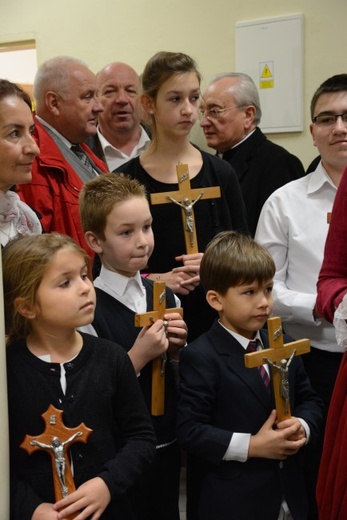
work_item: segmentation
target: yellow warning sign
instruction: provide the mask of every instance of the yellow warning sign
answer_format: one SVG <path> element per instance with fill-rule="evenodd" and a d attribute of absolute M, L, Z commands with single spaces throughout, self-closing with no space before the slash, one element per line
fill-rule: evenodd
<path fill-rule="evenodd" d="M 263 62 L 259 63 L 259 88 L 262 89 L 269 89 L 274 88 L 274 63 L 273 61 L 269 61 L 267 62 Z"/>
<path fill-rule="evenodd" d="M 266 79 L 272 78 L 272 74 L 270 69 L 267 64 L 266 64 L 263 69 L 263 71 L 261 75 L 261 78 Z"/>

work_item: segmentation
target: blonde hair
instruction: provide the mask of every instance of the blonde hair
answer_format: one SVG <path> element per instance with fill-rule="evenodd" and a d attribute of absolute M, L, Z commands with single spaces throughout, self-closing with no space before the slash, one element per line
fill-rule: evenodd
<path fill-rule="evenodd" d="M 206 249 L 200 265 L 200 279 L 203 286 L 206 291 L 213 290 L 224 296 L 230 287 L 236 287 L 243 284 L 256 282 L 263 283 L 273 278 L 275 274 L 275 265 L 272 257 L 266 249 L 249 236 L 233 231 L 225 231 L 216 235 L 209 243 Z"/>
<path fill-rule="evenodd" d="M 31 236 L 20 236 L 10 241 L 4 248 L 2 254 L 5 315 L 5 328 L 9 343 L 21 338 L 26 338 L 31 331 L 31 321 L 20 313 L 24 305 L 34 306 L 36 302 L 36 294 L 47 267 L 55 254 L 60 250 L 66 248 L 72 249 L 82 255 L 89 267 L 90 259 L 86 252 L 75 243 L 70 237 L 56 233 Z"/>
<path fill-rule="evenodd" d="M 80 218 L 84 233 L 90 231 L 102 240 L 105 240 L 105 232 L 107 218 L 113 209 L 115 205 L 135 197 L 141 197 L 146 198 L 146 194 L 145 187 L 136 180 L 117 172 L 116 174 L 102 175 L 86 183 L 81 190 L 79 198 L 79 204 Z"/>

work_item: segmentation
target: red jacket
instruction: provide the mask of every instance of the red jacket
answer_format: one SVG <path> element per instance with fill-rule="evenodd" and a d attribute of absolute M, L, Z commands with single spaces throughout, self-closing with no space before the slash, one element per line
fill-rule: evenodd
<path fill-rule="evenodd" d="M 36 157 L 32 169 L 32 183 L 18 187 L 19 197 L 42 216 L 41 222 L 44 232 L 55 231 L 70 236 L 93 257 L 94 255 L 85 242 L 83 231 L 80 223 L 78 198 L 83 182 L 74 170 L 64 158 L 55 142 L 36 119 L 36 125 L 34 137 L 40 149 L 40 154 Z M 107 169 L 106 165 L 99 159 L 94 154 L 86 145 L 81 145 L 99 169 L 106 173 Z"/>
<path fill-rule="evenodd" d="M 345 520 L 347 516 L 347 366 L 347 351 L 345 351 L 339 370 L 330 404 L 325 431 L 324 442 L 317 485 L 317 501 L 320 520 Z M 319 274 L 317 304 L 318 312 L 326 319 L 333 322 L 335 311 L 347 292 L 347 167 L 344 172 L 335 197 L 325 248 L 323 263 Z"/>

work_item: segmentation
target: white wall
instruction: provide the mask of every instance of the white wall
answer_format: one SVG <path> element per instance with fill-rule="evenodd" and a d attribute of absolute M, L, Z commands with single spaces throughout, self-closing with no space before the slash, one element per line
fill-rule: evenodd
<path fill-rule="evenodd" d="M 234 49 L 235 22 L 298 13 L 304 13 L 304 103 L 305 109 L 304 132 L 292 134 L 272 134 L 271 139 L 298 155 L 306 167 L 316 154 L 309 132 L 309 103 L 315 89 L 329 76 L 346 71 L 345 45 L 343 41 L 347 16 L 347 2 L 343 0 L 280 0 L 246 0 L 241 1 L 223 0 L 129 0 L 125 1 L 113 0 L 61 0 L 57 3 L 50 0 L 17 0 L 11 3 L 1 0 L 0 43 L 36 39 L 38 63 L 60 54 L 68 54 L 85 60 L 96 73 L 106 63 L 117 60 L 124 61 L 130 64 L 140 73 L 149 57 L 159 50 L 175 50 L 185 52 L 195 58 L 206 82 L 210 76 L 223 71 L 233 71 L 235 62 Z M 193 132 L 193 140 L 205 148 L 204 139 L 199 129 L 195 128 Z"/>
<path fill-rule="evenodd" d="M 296 134 L 272 134 L 271 139 L 300 157 L 306 167 L 316 154 L 309 132 L 309 103 L 315 89 L 329 76 L 346 71 L 346 62 L 344 36 L 346 32 L 347 0 L 237 0 L 122 0 L 61 0 L 57 2 L 52 0 L 19 0 L 11 1 L 1 0 L 0 31 L 0 44 L 36 39 L 38 63 L 57 55 L 66 54 L 85 60 L 95 73 L 110 61 L 124 61 L 130 64 L 140 73 L 149 57 L 159 50 L 182 51 L 194 57 L 205 80 L 218 72 L 234 71 L 235 58 L 234 51 L 235 22 L 299 13 L 304 13 L 304 131 Z M 6 488 L 3 483 L 0 490 L 1 518 L 6 518 Z M 0 406 L 1 420 L 0 441 L 2 446 L 6 445 L 7 429 Z M 193 130 L 192 139 L 205 148 L 203 136 L 198 127 Z M 0 392 L 4 391 L 4 370 L 0 374 Z M 7 457 L 6 450 L 1 450 L 5 460 L 0 461 L 2 470 Z M 255 46 L 257 42 L 249 42 Z"/>

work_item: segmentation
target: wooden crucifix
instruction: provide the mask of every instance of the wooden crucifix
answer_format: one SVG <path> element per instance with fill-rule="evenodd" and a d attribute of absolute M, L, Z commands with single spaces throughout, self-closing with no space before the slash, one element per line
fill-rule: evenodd
<path fill-rule="evenodd" d="M 154 282 L 153 293 L 153 311 L 135 315 L 135 326 L 138 327 L 151 326 L 157 319 L 163 319 L 164 314 L 171 312 L 178 312 L 183 318 L 183 309 L 179 307 L 166 309 L 166 286 L 165 282 Z M 152 389 L 151 410 L 151 414 L 155 416 L 159 416 L 164 414 L 165 406 L 164 402 L 165 398 L 165 373 L 166 354 L 152 361 Z"/>
<path fill-rule="evenodd" d="M 75 442 L 82 442 L 86 443 L 92 430 L 87 427 L 82 423 L 77 427 L 73 428 L 69 428 L 64 425 L 62 418 L 63 411 L 56 408 L 51 404 L 46 412 L 42 414 L 45 426 L 44 432 L 38 436 L 34 436 L 26 435 L 24 440 L 20 445 L 29 455 L 36 451 L 41 449 L 47 451 L 51 457 L 53 477 L 53 481 L 56 501 L 61 499 L 72 493 L 76 489 L 73 479 L 69 457 L 66 452 L 68 447 Z M 72 520 L 78 514 L 67 517 Z"/>
<path fill-rule="evenodd" d="M 289 395 L 288 369 L 293 357 L 310 352 L 310 343 L 309 339 L 303 339 L 291 342 L 284 345 L 282 325 L 280 317 L 275 317 L 267 319 L 269 343 L 270 348 L 246 354 L 245 357 L 245 363 L 246 367 L 251 368 L 259 366 L 266 363 L 270 363 L 277 415 L 277 422 L 287 419 L 291 417 Z"/>
<path fill-rule="evenodd" d="M 156 193 L 150 195 L 152 205 L 160 204 L 173 203 L 181 207 L 183 227 L 187 254 L 191 254 L 199 252 L 198 247 L 194 214 L 194 206 L 200 199 L 221 198 L 221 191 L 219 186 L 205 188 L 191 189 L 189 174 L 189 169 L 187 164 L 179 164 L 176 166 L 179 191 Z"/>

